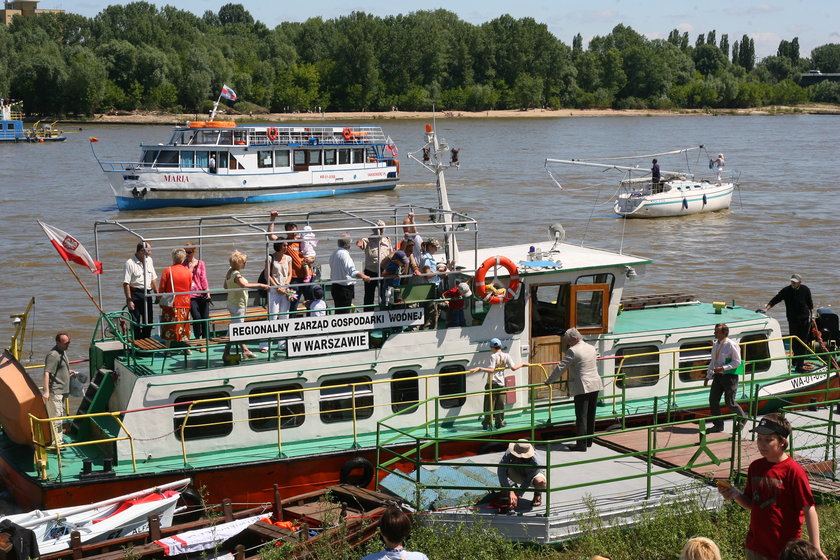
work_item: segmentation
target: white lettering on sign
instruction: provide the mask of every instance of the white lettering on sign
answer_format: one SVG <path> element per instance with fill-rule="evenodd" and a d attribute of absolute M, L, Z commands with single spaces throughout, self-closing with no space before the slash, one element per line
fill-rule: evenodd
<path fill-rule="evenodd" d="M 332 334 L 346 332 L 412 326 L 422 326 L 424 319 L 424 309 L 415 309 L 391 310 L 373 312 L 348 314 L 319 317 L 307 317 L 287 319 L 276 321 L 256 321 L 244 323 L 234 323 L 229 325 L 229 336 L 231 341 L 299 337 L 328 333 Z"/>
<path fill-rule="evenodd" d="M 367 332 L 357 333 L 299 338 L 289 340 L 287 344 L 287 355 L 291 357 L 364 350 L 369 349 L 369 338 Z"/>

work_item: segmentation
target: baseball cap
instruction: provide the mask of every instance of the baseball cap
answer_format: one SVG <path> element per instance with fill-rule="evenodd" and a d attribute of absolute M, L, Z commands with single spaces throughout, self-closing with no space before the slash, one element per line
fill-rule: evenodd
<path fill-rule="evenodd" d="M 800 275 L 798 274 L 792 274 L 790 280 L 792 282 L 797 282 L 801 283 L 802 279 Z"/>
<path fill-rule="evenodd" d="M 394 253 L 393 258 L 403 263 L 404 264 L 408 264 L 409 260 L 405 252 L 401 250 L 399 250 Z"/>
<path fill-rule="evenodd" d="M 502 344 L 499 338 L 492 338 L 489 343 L 490 347 L 493 348 L 502 348 Z"/>
<path fill-rule="evenodd" d="M 469 298 L 473 296 L 470 288 L 466 281 L 458 284 L 457 288 L 461 296 L 465 298 Z"/>
<path fill-rule="evenodd" d="M 769 435 L 774 434 L 786 438 L 789 436 L 789 431 L 782 425 L 767 418 L 762 418 L 760 421 L 752 431 L 752 432 L 764 435 Z"/>

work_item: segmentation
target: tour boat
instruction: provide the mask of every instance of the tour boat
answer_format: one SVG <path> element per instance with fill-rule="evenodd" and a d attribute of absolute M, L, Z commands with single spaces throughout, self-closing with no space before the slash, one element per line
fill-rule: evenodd
<path fill-rule="evenodd" d="M 699 174 L 681 171 L 662 171 L 659 181 L 654 182 L 649 171 L 640 166 L 628 166 L 590 161 L 554 159 L 548 158 L 546 162 L 546 169 L 552 163 L 575 165 L 617 170 L 624 174 L 615 198 L 614 213 L 626 218 L 650 218 L 673 217 L 724 210 L 729 208 L 737 182 L 725 179 L 726 173 L 717 174 L 704 177 Z M 640 156 L 624 156 L 616 158 L 607 158 L 615 161 L 623 159 L 635 159 L 639 160 L 670 155 L 683 154 L 704 148 L 701 146 L 674 151 Z"/>
<path fill-rule="evenodd" d="M 12 142 L 16 143 L 25 142 L 31 143 L 64 141 L 67 137 L 62 130 L 55 128 L 55 122 L 51 124 L 42 123 L 39 121 L 30 128 L 23 128 L 22 102 L 6 102 L 0 99 L 0 142 Z"/>
<path fill-rule="evenodd" d="M 110 183 L 120 211 L 175 206 L 203 206 L 301 199 L 391 189 L 395 188 L 399 177 L 399 165 L 396 147 L 378 126 L 249 125 L 238 125 L 231 121 L 191 121 L 175 128 L 166 143 L 141 146 L 140 160 L 133 162 L 105 162 L 94 155 Z"/>
<path fill-rule="evenodd" d="M 548 387 L 543 383 L 565 350 L 562 332 L 574 326 L 600 351 L 599 370 L 605 384 L 597 414 L 600 423 L 643 421 L 656 414 L 708 411 L 708 388 L 703 385 L 715 323 L 728 323 L 731 337 L 741 345 L 745 364 L 741 397 L 753 414 L 773 409 L 781 402 L 836 397 L 837 369 L 824 351 L 811 356 L 808 376 L 792 374 L 780 326 L 776 319 L 729 302 L 701 303 L 688 294 L 628 297 L 624 290 L 652 264 L 650 259 L 567 242 L 558 223 L 543 233 L 533 231 L 530 242 L 500 247 L 479 247 L 477 221 L 448 207 L 444 170 L 458 163 L 442 161 L 449 148 L 428 126 L 425 151 L 408 154 L 437 175 L 440 204 L 431 208 L 412 205 L 280 213 L 277 223 L 294 222 L 318 239 L 318 280 L 328 291 L 332 285 L 328 260 L 339 236 L 368 237 L 381 219 L 394 244 L 404 238 L 404 218 L 413 211 L 419 236 L 441 240 L 437 268 L 448 288 L 467 282 L 466 326 L 444 323 L 423 329 L 426 310 L 439 301 L 434 285 L 406 277 L 393 298 L 378 298 L 371 309 L 362 306 L 362 282 L 356 288 L 354 312 L 311 316 L 302 308 L 290 316 L 268 318 L 254 291 L 245 322 L 231 324 L 223 301 L 216 301 L 206 337 L 176 348 L 166 347 L 158 337 L 134 340 L 127 310 L 102 312 L 89 349 L 91 383 L 65 438 L 55 438 L 51 422 L 25 404 L 41 397 L 19 379 L 24 370 L 10 357 L 0 364 L 0 399 L 28 412 L 26 427 L 7 426 L 0 438 L 0 476 L 21 507 L 58 506 L 189 475 L 215 502 L 225 496 L 243 504 L 270 499 L 275 482 L 289 495 L 341 482 L 371 483 L 380 448 L 425 453 L 399 434 L 400 427 L 426 426 L 430 437 L 450 439 L 434 447 L 442 458 L 478 453 L 485 437 L 514 439 L 569 428 L 574 422 L 573 402 L 564 383 Z M 251 255 L 246 277 L 255 281 L 270 245 L 267 214 L 103 220 L 93 225 L 97 260 L 104 260 L 114 246 L 132 247 L 147 240 L 160 252 L 194 242 L 214 288 L 222 281 L 233 246 Z M 488 432 L 482 429 L 485 374 L 469 370 L 489 363 L 489 341 L 498 337 L 515 361 L 530 364 L 506 375 L 505 426 Z M 241 343 L 267 349 L 251 360 L 230 352 Z M 116 290 L 123 277 L 98 275 L 100 301 L 104 290 Z M 353 243 L 351 256 L 360 268 L 363 256 Z M 26 441 L 11 441 L 6 433 L 27 434 Z M 104 270 L 122 270 L 116 260 Z M 10 413 L 8 423 L 24 416 Z"/>

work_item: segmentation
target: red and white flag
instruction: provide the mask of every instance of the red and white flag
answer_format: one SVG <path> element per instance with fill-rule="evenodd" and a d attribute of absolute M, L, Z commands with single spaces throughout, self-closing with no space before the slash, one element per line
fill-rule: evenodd
<path fill-rule="evenodd" d="M 390 136 L 386 139 L 386 144 L 385 149 L 393 155 L 391 156 L 397 157 L 398 155 L 398 150 L 396 146 L 392 140 Z"/>
<path fill-rule="evenodd" d="M 223 85 L 221 93 L 221 96 L 229 100 L 233 101 L 237 101 L 237 96 L 233 89 L 226 85 Z"/>
<path fill-rule="evenodd" d="M 86 267 L 94 274 L 102 274 L 102 263 L 93 259 L 81 243 L 69 234 L 61 230 L 39 221 L 38 222 L 62 258 L 66 261 L 71 261 Z"/>

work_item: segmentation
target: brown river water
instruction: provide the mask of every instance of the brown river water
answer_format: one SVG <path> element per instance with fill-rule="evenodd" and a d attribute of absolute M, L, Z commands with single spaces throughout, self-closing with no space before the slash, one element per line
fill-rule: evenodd
<path fill-rule="evenodd" d="M 813 293 L 816 306 L 838 305 L 835 270 L 838 254 L 838 187 L 834 169 L 840 137 L 837 116 L 787 115 L 779 116 L 684 116 L 459 120 L 438 120 L 438 133 L 461 150 L 461 168 L 447 173 L 452 207 L 480 220 L 480 246 L 543 241 L 549 224 L 561 222 L 569 241 L 651 258 L 655 263 L 627 288 L 628 295 L 689 291 L 705 301 L 733 301 L 748 308 L 760 308 L 786 283 L 792 271 L 801 274 Z M 436 204 L 432 175 L 404 155 L 422 146 L 424 121 L 376 121 L 400 148 L 402 178 L 396 191 L 281 204 L 271 203 L 196 209 L 165 209 L 142 212 L 119 212 L 105 177 L 94 160 L 88 140 L 91 135 L 101 140 L 94 147 L 104 160 L 135 161 L 139 154 L 138 144 L 166 141 L 170 127 L 155 125 L 87 125 L 63 144 L 0 145 L 0 190 L 4 207 L 0 230 L 5 266 L 0 282 L 0 344 L 7 345 L 13 331 L 9 314 L 21 312 L 31 296 L 36 298 L 24 352 L 24 362 L 41 363 L 56 331 L 68 331 L 74 340 L 69 352 L 71 359 L 84 358 L 96 318 L 95 309 L 36 224 L 38 218 L 75 236 L 93 253 L 93 222 L 106 218 L 267 212 L 271 209 L 351 208 L 363 205 Z M 565 159 L 653 153 L 702 144 L 708 148 L 689 159 L 702 171 L 711 157 L 724 152 L 728 170 L 740 174 L 740 187 L 734 195 L 731 211 L 672 219 L 624 220 L 614 215 L 609 201 L 621 176 L 614 171 L 566 166 L 552 168 L 564 189 L 559 189 L 544 170 L 545 157 Z M 106 272 L 100 278 L 106 309 L 115 311 L 122 303 L 122 264 L 133 253 L 133 242 L 126 238 L 99 241 Z M 79 274 L 95 294 L 97 278 L 78 267 Z M 155 253 L 158 271 L 168 264 L 166 252 Z M 664 170 L 675 167 L 668 159 L 659 158 Z M 783 320 L 783 305 L 771 312 Z M 222 278 L 211 278 L 211 286 L 221 284 Z"/>

